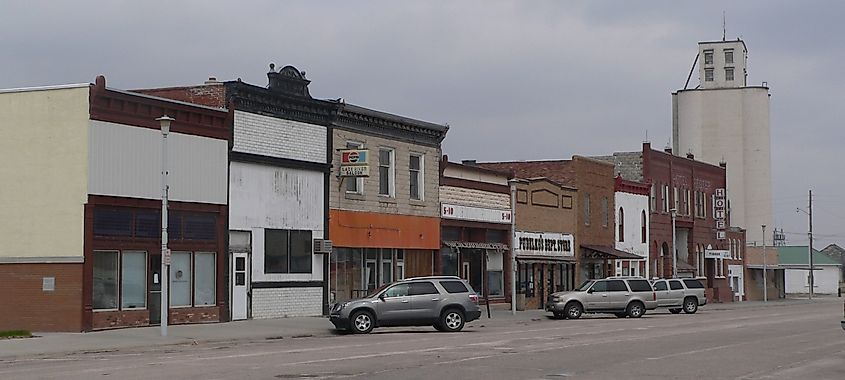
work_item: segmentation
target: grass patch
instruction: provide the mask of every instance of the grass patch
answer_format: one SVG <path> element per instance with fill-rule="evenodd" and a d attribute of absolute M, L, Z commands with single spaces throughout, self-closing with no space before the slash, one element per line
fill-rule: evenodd
<path fill-rule="evenodd" d="M 5 338 L 27 338 L 32 337 L 32 335 L 30 331 L 24 330 L 10 330 L 8 331 L 0 331 L 0 339 Z"/>

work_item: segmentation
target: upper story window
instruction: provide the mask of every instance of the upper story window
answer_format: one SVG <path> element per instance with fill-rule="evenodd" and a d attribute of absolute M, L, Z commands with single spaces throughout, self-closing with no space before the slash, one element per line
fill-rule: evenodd
<path fill-rule="evenodd" d="M 673 206 L 676 211 L 676 212 L 680 212 L 679 205 L 680 207 L 679 200 L 679 191 L 678 187 L 673 187 Z"/>
<path fill-rule="evenodd" d="M 691 215 L 691 193 L 689 189 L 685 189 L 685 193 L 684 197 L 685 205 L 684 207 L 685 211 L 685 215 Z"/>
<path fill-rule="evenodd" d="M 725 59 L 725 63 L 728 64 L 733 64 L 734 62 L 734 53 L 733 49 L 727 49 L 724 51 Z"/>
<path fill-rule="evenodd" d="M 346 192 L 356 194 L 363 194 L 364 177 L 352 177 L 350 178 L 346 178 Z M 351 141 L 346 142 L 346 149 L 363 149 L 363 143 Z"/>
<path fill-rule="evenodd" d="M 661 197 L 662 203 L 662 212 L 668 212 L 670 207 L 669 206 L 669 186 L 665 184 L 662 187 Z"/>
<path fill-rule="evenodd" d="M 420 154 L 412 154 L 409 156 L 410 198 L 414 200 L 422 200 L 424 189 L 422 185 L 424 183 L 423 179 L 424 169 L 424 156 Z"/>
<path fill-rule="evenodd" d="M 704 63 L 707 65 L 712 65 L 713 63 L 713 50 L 705 50 L 704 53 Z"/>
<path fill-rule="evenodd" d="M 602 227 L 607 227 L 609 223 L 609 209 L 608 200 L 605 196 L 603 199 L 602 197 Z"/>
<path fill-rule="evenodd" d="M 656 211 L 656 184 L 652 184 L 651 186 L 650 193 L 650 209 L 652 212 Z"/>
<path fill-rule="evenodd" d="M 726 67 L 725 69 L 725 73 L 726 81 L 733 81 L 734 79 L 734 68 L 732 67 Z"/>
<path fill-rule="evenodd" d="M 618 226 L 618 241 L 620 242 L 624 242 L 624 210 L 621 206 L 619 209 L 618 222 L 617 220 Z"/>
<path fill-rule="evenodd" d="M 641 213 L 641 243 L 647 243 L 647 219 L 646 212 L 644 209 Z"/>
<path fill-rule="evenodd" d="M 585 194 L 584 199 L 584 218 L 585 220 L 584 224 L 586 225 L 590 225 L 591 214 L 590 205 L 590 196 L 589 194 Z"/>
<path fill-rule="evenodd" d="M 705 71 L 705 81 L 710 82 L 710 81 L 714 81 L 714 69 L 712 68 L 706 68 Z"/>
<path fill-rule="evenodd" d="M 388 148 L 379 148 L 379 195 L 393 197 L 395 196 L 395 183 L 394 179 L 395 173 L 394 174 L 395 164 L 395 150 Z"/>

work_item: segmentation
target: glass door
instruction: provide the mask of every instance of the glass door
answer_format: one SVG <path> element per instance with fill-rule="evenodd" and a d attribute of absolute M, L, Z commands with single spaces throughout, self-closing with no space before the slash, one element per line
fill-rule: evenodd
<path fill-rule="evenodd" d="M 161 255 L 149 255 L 150 259 L 149 265 L 150 269 L 148 272 L 149 274 L 149 296 L 148 300 L 150 317 L 149 317 L 151 326 L 152 325 L 161 323 L 161 286 L 162 282 L 161 269 Z"/>

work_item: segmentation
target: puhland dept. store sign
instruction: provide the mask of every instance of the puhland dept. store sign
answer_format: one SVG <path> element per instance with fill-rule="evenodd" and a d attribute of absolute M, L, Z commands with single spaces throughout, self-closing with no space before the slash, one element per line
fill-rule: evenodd
<path fill-rule="evenodd" d="M 538 233 L 517 231 L 516 236 L 517 246 L 515 252 L 516 256 L 539 256 L 562 257 L 574 257 L 573 244 L 573 236 L 568 234 L 554 233 Z"/>

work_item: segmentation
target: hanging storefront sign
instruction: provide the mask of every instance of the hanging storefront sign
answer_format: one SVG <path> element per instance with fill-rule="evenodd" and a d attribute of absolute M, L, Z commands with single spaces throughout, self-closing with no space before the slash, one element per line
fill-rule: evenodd
<path fill-rule="evenodd" d="M 340 171 L 339 174 L 342 177 L 369 177 L 369 157 L 368 150 L 364 149 L 350 149 L 340 151 L 341 155 Z"/>
<path fill-rule="evenodd" d="M 453 219 L 492 223 L 511 224 L 511 210 L 500 210 L 458 205 L 443 203 L 441 206 L 441 217 L 445 219 Z"/>
<path fill-rule="evenodd" d="M 705 250 L 705 259 L 729 259 L 730 257 L 730 251 L 728 250 L 718 250 L 709 249 Z"/>
<path fill-rule="evenodd" d="M 555 233 L 542 233 L 526 232 L 516 231 L 515 256 L 538 256 L 561 257 L 574 257 L 573 241 L 574 241 L 573 235 L 569 234 Z"/>

